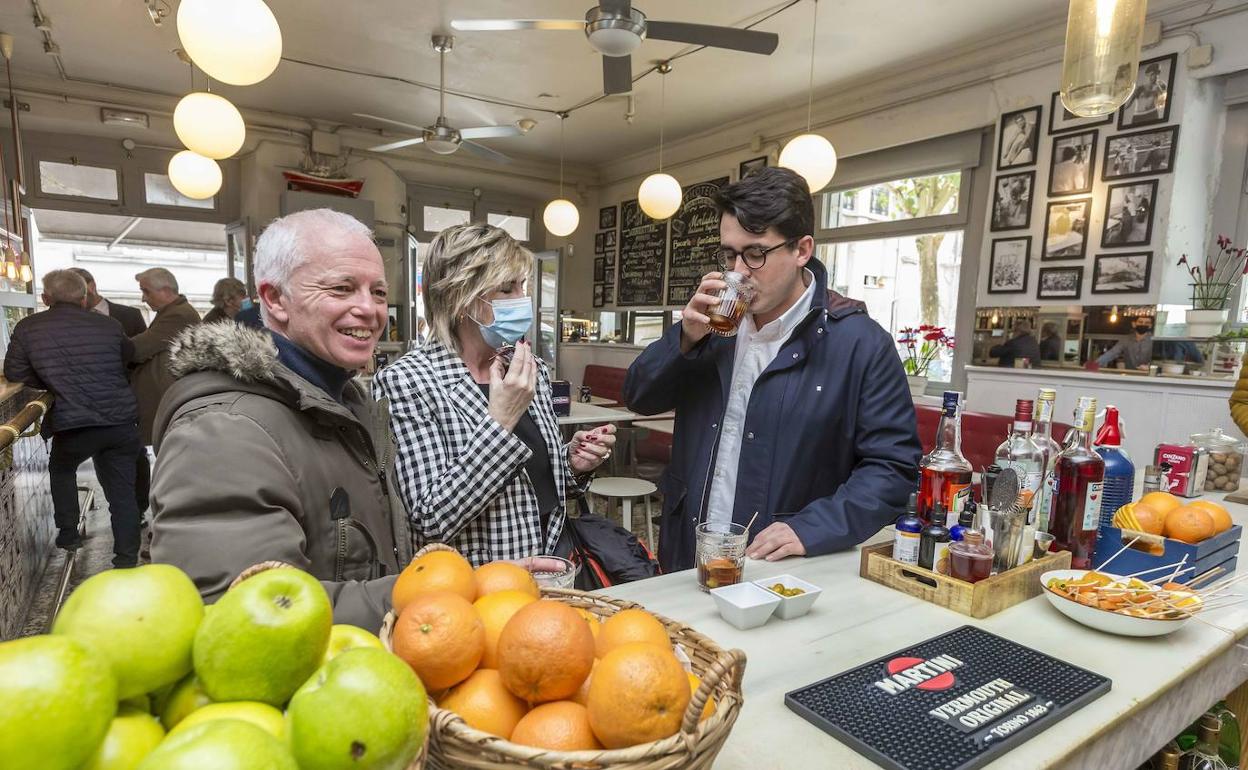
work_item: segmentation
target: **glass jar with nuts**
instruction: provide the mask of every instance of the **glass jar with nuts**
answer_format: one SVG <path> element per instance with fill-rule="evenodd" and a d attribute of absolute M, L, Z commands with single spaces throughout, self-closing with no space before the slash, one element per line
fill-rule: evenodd
<path fill-rule="evenodd" d="M 1209 455 L 1208 471 L 1204 483 L 1204 490 L 1209 492 L 1216 491 L 1234 492 L 1239 489 L 1241 476 L 1243 471 L 1244 446 L 1240 441 L 1226 434 L 1219 428 L 1215 428 L 1205 433 L 1192 434 L 1189 439 L 1193 444 L 1206 450 Z"/>

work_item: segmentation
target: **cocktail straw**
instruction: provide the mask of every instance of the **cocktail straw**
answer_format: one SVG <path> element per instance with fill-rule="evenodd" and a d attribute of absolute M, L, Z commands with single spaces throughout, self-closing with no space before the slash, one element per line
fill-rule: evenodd
<path fill-rule="evenodd" d="M 1117 552 L 1111 556 L 1094 569 L 1097 571 L 1102 570 L 1111 562 L 1138 541 L 1140 536 L 1136 535 L 1131 541 L 1127 543 Z"/>
<path fill-rule="evenodd" d="M 756 511 L 750 520 L 746 527 L 747 535 L 751 529 L 760 512 Z"/>

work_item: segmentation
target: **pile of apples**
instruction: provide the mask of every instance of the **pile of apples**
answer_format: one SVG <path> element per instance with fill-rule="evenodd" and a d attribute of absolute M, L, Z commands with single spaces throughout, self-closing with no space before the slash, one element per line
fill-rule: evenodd
<path fill-rule="evenodd" d="M 421 682 L 408 666 L 385 650 L 376 636 L 353 626 L 333 624 L 330 600 L 318 580 L 295 568 L 269 569 L 244 580 L 206 608 L 193 582 L 175 566 L 149 565 L 134 569 L 109 571 L 89 578 L 68 598 L 50 634 L 0 643 L 0 769 L 15 770 L 272 770 L 403 769 L 419 754 L 427 729 L 427 695 Z"/>

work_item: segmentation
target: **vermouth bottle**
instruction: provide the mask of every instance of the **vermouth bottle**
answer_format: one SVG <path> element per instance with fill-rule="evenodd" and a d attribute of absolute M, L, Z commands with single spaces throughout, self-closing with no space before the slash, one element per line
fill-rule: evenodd
<path fill-rule="evenodd" d="M 1037 520 L 1036 525 L 1037 531 L 1049 532 L 1049 516 L 1053 487 L 1053 467 L 1063 448 L 1052 438 L 1052 425 L 1056 396 L 1056 391 L 1051 388 L 1040 388 L 1035 407 L 1032 441 L 1040 451 L 1044 459 Z"/>
<path fill-rule="evenodd" d="M 1019 398 L 1016 402 L 1015 414 L 1011 434 L 995 451 L 995 464 L 1004 469 L 1012 469 L 1016 473 L 1019 483 L 1020 502 L 1028 511 L 1017 561 L 1021 565 L 1030 555 L 1037 525 L 1039 506 L 1042 498 L 1041 487 L 1045 456 L 1032 439 L 1032 423 L 1033 401 Z"/>
<path fill-rule="evenodd" d="M 920 466 L 919 516 L 926 523 L 938 523 L 947 527 L 957 524 L 959 516 L 970 497 L 973 472 L 971 465 L 962 453 L 961 440 L 962 393 L 954 391 L 945 391 L 943 395 L 943 410 L 938 429 L 935 448 L 921 459 Z M 944 521 L 931 522 L 931 513 L 938 503 L 943 507 L 946 517 Z"/>
<path fill-rule="evenodd" d="M 1103 460 L 1091 447 L 1096 408 L 1096 398 L 1083 397 L 1077 412 L 1071 445 L 1059 455 L 1054 468 L 1054 491 L 1050 513 L 1050 531 L 1055 537 L 1054 548 L 1072 552 L 1072 567 L 1076 569 L 1090 569 L 1097 541 L 1101 500 L 1103 492 L 1105 466 Z"/>

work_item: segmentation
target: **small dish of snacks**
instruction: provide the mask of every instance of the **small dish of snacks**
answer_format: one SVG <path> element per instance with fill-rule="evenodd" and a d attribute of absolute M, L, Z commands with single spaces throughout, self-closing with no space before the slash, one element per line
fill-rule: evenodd
<path fill-rule="evenodd" d="M 1200 594 L 1179 583 L 1165 582 L 1157 585 L 1137 578 L 1089 570 L 1053 570 L 1040 576 L 1046 598 L 1056 609 L 1077 622 L 1105 632 L 1128 636 L 1159 636 L 1178 630 L 1197 612 L 1205 608 L 1205 601 Z"/>
<path fill-rule="evenodd" d="M 746 582 L 715 588 L 710 591 L 721 617 L 736 628 L 744 630 L 764 625 L 781 603 L 781 597 L 755 584 Z"/>
<path fill-rule="evenodd" d="M 819 587 L 790 575 L 786 574 L 754 581 L 756 585 L 780 597 L 781 602 L 775 613 L 780 618 L 786 620 L 802 616 L 809 611 L 821 592 Z"/>

